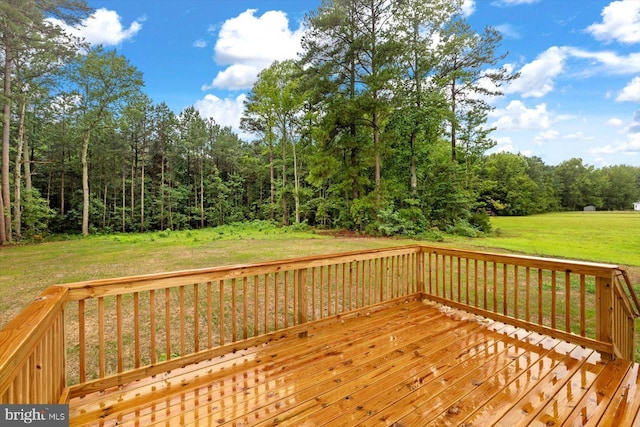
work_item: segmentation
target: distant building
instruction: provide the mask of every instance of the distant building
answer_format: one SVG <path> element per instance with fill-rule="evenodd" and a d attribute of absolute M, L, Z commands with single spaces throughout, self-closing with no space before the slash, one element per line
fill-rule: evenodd
<path fill-rule="evenodd" d="M 583 210 L 586 212 L 596 211 L 596 207 L 592 205 L 588 205 L 590 206 L 585 206 Z"/>
<path fill-rule="evenodd" d="M 633 204 L 635 212 L 636 211 L 640 211 L 640 201 L 638 201 Z"/>

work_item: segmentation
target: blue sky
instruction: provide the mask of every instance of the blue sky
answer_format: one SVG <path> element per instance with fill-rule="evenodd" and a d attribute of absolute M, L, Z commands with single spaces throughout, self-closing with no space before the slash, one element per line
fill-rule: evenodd
<path fill-rule="evenodd" d="M 498 128 L 492 135 L 498 144 L 494 151 L 508 151 L 541 157 L 546 164 L 556 165 L 572 157 L 581 157 L 585 163 L 599 167 L 617 164 L 640 166 L 640 0 L 465 0 L 464 9 L 472 26 L 479 31 L 490 24 L 503 34 L 502 50 L 510 52 L 503 65 L 522 74 L 520 79 L 505 87 L 505 95 L 491 101 L 495 109 L 489 117 L 489 124 Z M 89 0 L 96 12 L 79 33 L 92 43 L 115 48 L 144 74 L 147 92 L 155 102 L 166 102 L 176 113 L 193 104 L 201 113 L 237 130 L 244 97 L 251 87 L 257 73 L 275 59 L 293 58 L 299 50 L 299 42 L 304 32 L 304 14 L 320 5 L 319 0 Z"/>

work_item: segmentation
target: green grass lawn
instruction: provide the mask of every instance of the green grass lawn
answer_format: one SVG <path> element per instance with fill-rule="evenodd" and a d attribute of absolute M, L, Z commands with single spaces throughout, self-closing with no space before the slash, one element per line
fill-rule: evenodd
<path fill-rule="evenodd" d="M 272 260 L 309 255 L 404 245 L 417 242 L 409 239 L 370 238 L 333 236 L 310 230 L 281 229 L 264 222 L 246 224 L 194 231 L 107 235 L 30 245 L 0 246 L 0 328 L 3 326 L 49 285 L 94 279 Z M 614 263 L 628 266 L 634 283 L 640 283 L 640 213 L 584 213 L 580 212 L 539 215 L 527 217 L 497 217 L 492 219 L 496 236 L 472 239 L 464 238 L 451 238 L 439 245 L 495 251 L 511 251 L 530 254 Z"/>
<path fill-rule="evenodd" d="M 618 264 L 629 266 L 640 266 L 640 212 L 581 212 L 555 213 L 525 217 L 492 217 L 492 224 L 496 235 L 475 239 L 452 239 L 456 242 L 476 247 L 495 248 L 535 255 L 558 257 Z"/>

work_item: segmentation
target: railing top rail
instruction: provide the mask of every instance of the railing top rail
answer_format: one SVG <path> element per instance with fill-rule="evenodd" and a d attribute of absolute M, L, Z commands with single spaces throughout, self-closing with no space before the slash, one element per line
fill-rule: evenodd
<path fill-rule="evenodd" d="M 480 252 L 471 250 L 455 249 L 425 245 L 421 245 L 423 252 L 431 252 L 441 254 L 457 256 L 485 261 L 516 264 L 523 267 L 540 268 L 561 271 L 569 271 L 577 273 L 599 276 L 604 274 L 609 275 L 620 269 L 618 265 L 612 264 L 591 262 L 532 256 L 513 254 L 507 254 L 488 252 Z"/>
<path fill-rule="evenodd" d="M 54 285 L 70 290 L 69 299 L 75 300 L 155 289 L 161 289 L 185 284 L 200 283 L 211 281 L 291 270 L 299 268 L 307 268 L 323 266 L 338 263 L 372 259 L 382 256 L 388 256 L 417 253 L 421 250 L 419 245 L 403 246 L 319 255 L 281 260 L 247 264 L 239 264 L 209 268 L 186 270 L 115 278 L 92 280 L 67 284 Z"/>
<path fill-rule="evenodd" d="M 44 325 L 48 325 L 55 316 L 61 312 L 67 300 L 68 290 L 63 288 L 48 287 L 26 308 L 22 311 L 0 331 L 0 380 L 0 395 L 11 382 L 14 371 L 20 368 L 19 364 L 24 363 L 25 357 L 38 342 L 47 329 Z"/>

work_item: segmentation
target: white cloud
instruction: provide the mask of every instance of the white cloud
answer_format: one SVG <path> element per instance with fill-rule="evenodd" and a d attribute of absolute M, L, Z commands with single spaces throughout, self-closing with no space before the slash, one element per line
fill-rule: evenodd
<path fill-rule="evenodd" d="M 204 117 L 212 117 L 220 126 L 229 126 L 236 132 L 240 132 L 240 119 L 243 113 L 246 95 L 242 94 L 235 98 L 231 98 L 221 99 L 212 94 L 208 94 L 202 99 L 195 102 L 194 106 L 200 113 Z"/>
<path fill-rule="evenodd" d="M 616 101 L 621 102 L 625 101 L 636 102 L 640 102 L 640 77 L 635 77 L 620 93 L 616 99 Z"/>
<path fill-rule="evenodd" d="M 612 2 L 602 10 L 601 15 L 603 19 L 601 23 L 595 23 L 588 27 L 587 31 L 591 33 L 596 39 L 608 42 L 615 41 L 630 44 L 640 42 L 640 1 L 634 0 L 621 0 Z"/>
<path fill-rule="evenodd" d="M 566 137 L 565 138 L 570 140 L 587 141 L 594 140 L 594 137 L 589 135 L 585 135 L 583 131 L 579 131 L 566 135 Z"/>
<path fill-rule="evenodd" d="M 619 141 L 613 144 L 608 144 L 604 146 L 600 147 L 595 147 L 589 150 L 589 153 L 594 155 L 603 154 L 613 154 L 631 156 L 640 155 L 640 134 L 629 134 L 627 141 Z"/>
<path fill-rule="evenodd" d="M 627 74 L 640 72 L 640 53 L 632 53 L 627 56 L 621 56 L 613 52 L 609 51 L 591 52 L 575 48 L 568 47 L 563 48 L 567 53 L 574 57 L 593 60 L 597 63 L 601 64 L 601 67 L 591 68 L 590 73 L 605 72 L 613 74 Z"/>
<path fill-rule="evenodd" d="M 62 21 L 54 18 L 49 18 L 49 21 L 59 26 L 73 36 L 82 38 L 92 45 L 96 45 L 101 44 L 107 46 L 111 46 L 118 45 L 124 41 L 133 38 L 142 28 L 142 23 L 146 18 L 140 18 L 132 23 L 128 28 L 123 27 L 120 17 L 117 12 L 104 8 L 100 8 L 82 22 L 81 26 L 77 27 L 71 27 L 67 25 Z"/>
<path fill-rule="evenodd" d="M 617 118 L 611 118 L 605 123 L 607 124 L 615 127 L 619 127 L 623 125 L 624 123 L 623 121 Z"/>
<path fill-rule="evenodd" d="M 475 12 L 475 0 L 463 0 L 461 7 L 462 14 L 466 17 L 470 16 L 471 15 Z"/>
<path fill-rule="evenodd" d="M 219 72 L 213 80 L 211 84 L 202 86 L 202 90 L 209 90 L 214 88 L 230 90 L 239 90 L 251 88 L 261 70 L 260 68 L 252 65 L 234 64 L 224 70 Z"/>
<path fill-rule="evenodd" d="M 507 94 L 519 93 L 524 97 L 541 97 L 553 90 L 554 86 L 554 79 L 563 72 L 566 55 L 565 48 L 554 46 L 542 53 L 533 61 L 523 66 L 520 70 L 521 76 L 509 84 L 504 91 Z"/>
<path fill-rule="evenodd" d="M 215 61 L 219 64 L 232 66 L 220 72 L 208 87 L 216 87 L 228 89 L 249 89 L 255 81 L 259 72 L 268 66 L 275 60 L 283 60 L 296 58 L 301 49 L 301 40 L 305 29 L 301 26 L 295 31 L 290 30 L 287 15 L 281 11 L 269 11 L 260 16 L 255 16 L 256 9 L 249 9 L 239 15 L 224 22 L 220 29 L 215 47 Z"/>
<path fill-rule="evenodd" d="M 207 42 L 205 40 L 199 39 L 195 41 L 194 40 L 193 46 L 197 48 L 203 48 L 207 46 Z"/>
<path fill-rule="evenodd" d="M 552 140 L 556 140 L 559 136 L 559 132 L 555 130 L 549 130 L 541 132 L 535 136 L 533 141 L 534 143 L 540 145 Z"/>
<path fill-rule="evenodd" d="M 495 138 L 496 145 L 488 151 L 490 153 L 513 152 L 514 150 L 514 146 L 513 142 L 511 138 L 507 136 L 501 137 Z"/>
<path fill-rule="evenodd" d="M 498 119 L 490 125 L 495 127 L 499 130 L 511 130 L 534 129 L 547 129 L 557 120 L 553 120 L 552 115 L 547 109 L 547 105 L 543 103 L 531 108 L 527 108 L 520 100 L 512 100 L 505 109 L 497 109 L 490 113 L 490 117 L 495 117 Z"/>

